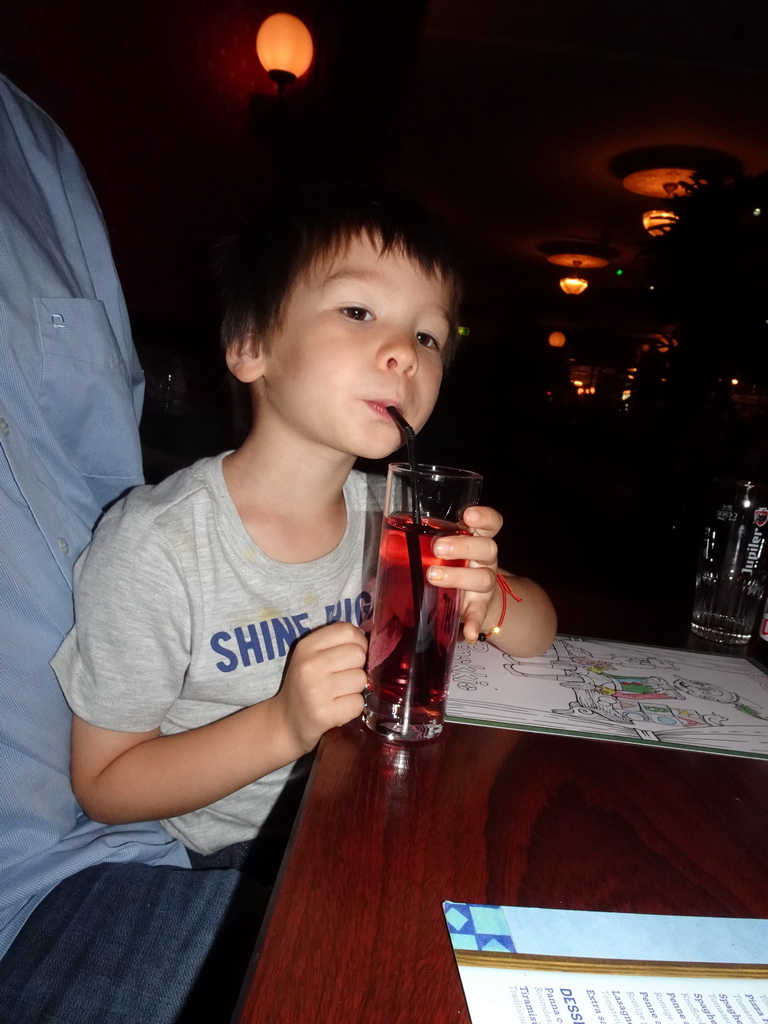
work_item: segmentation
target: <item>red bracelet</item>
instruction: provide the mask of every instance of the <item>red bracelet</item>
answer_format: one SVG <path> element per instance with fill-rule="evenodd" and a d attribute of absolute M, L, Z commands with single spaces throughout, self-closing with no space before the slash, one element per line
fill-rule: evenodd
<path fill-rule="evenodd" d="M 502 608 L 498 624 L 486 633 L 479 633 L 478 638 L 480 641 L 484 641 L 499 633 L 503 624 L 505 618 L 507 606 L 507 595 L 511 596 L 516 602 L 521 603 L 523 599 L 514 594 L 506 577 L 497 572 L 496 579 L 501 590 L 502 598 Z"/>

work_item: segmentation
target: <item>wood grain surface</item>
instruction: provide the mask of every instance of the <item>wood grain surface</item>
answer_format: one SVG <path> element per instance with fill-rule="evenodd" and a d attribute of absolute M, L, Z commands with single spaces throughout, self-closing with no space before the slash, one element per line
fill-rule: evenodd
<path fill-rule="evenodd" d="M 441 909 L 442 900 L 610 911 L 737 916 L 768 916 L 768 761 L 450 724 L 438 740 L 410 747 L 387 745 L 356 722 L 325 736 L 236 1016 L 242 1024 L 297 1024 L 304 1021 L 409 1024 L 470 1020 Z"/>

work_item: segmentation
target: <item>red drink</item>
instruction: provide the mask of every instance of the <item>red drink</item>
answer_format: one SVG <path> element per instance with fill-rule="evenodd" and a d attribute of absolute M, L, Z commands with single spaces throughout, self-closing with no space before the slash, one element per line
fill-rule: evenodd
<path fill-rule="evenodd" d="M 391 463 L 388 471 L 373 624 L 368 653 L 368 685 L 363 721 L 374 732 L 390 741 L 416 741 L 438 737 L 443 727 L 443 714 L 459 621 L 459 591 L 427 583 L 426 572 L 433 565 L 464 567 L 466 561 L 439 559 L 432 551 L 432 543 L 437 536 L 469 533 L 462 523 L 463 510 L 478 501 L 483 477 L 468 470 L 419 464 Z"/>
<path fill-rule="evenodd" d="M 369 646 L 368 664 L 369 694 L 367 704 L 380 714 L 386 706 L 393 705 L 393 718 L 406 720 L 409 730 L 419 726 L 426 735 L 439 732 L 459 623 L 458 591 L 433 586 L 424 579 L 430 565 L 464 566 L 465 561 L 440 559 L 432 552 L 431 545 L 435 536 L 468 532 L 457 524 L 424 517 L 419 527 L 415 526 L 410 515 L 398 514 L 385 518 L 381 540 L 373 626 Z M 421 570 L 415 580 L 411 570 L 411 560 L 420 558 Z M 414 613 L 418 602 L 419 614 Z"/>

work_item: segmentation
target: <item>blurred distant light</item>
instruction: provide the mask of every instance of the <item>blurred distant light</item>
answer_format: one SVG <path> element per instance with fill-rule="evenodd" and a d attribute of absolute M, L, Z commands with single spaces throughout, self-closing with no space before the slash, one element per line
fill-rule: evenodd
<path fill-rule="evenodd" d="M 566 342 L 566 337 L 564 333 L 560 331 L 552 331 L 548 337 L 548 343 L 551 347 L 558 348 L 562 348 Z"/>
<path fill-rule="evenodd" d="M 625 402 L 629 400 L 633 392 L 629 389 L 625 389 L 622 393 L 621 400 Z"/>
<path fill-rule="evenodd" d="M 729 382 L 734 386 L 739 384 L 739 380 L 735 378 L 734 378 Z"/>
<path fill-rule="evenodd" d="M 762 211 L 760 207 L 757 207 L 752 211 L 754 216 L 760 216 Z"/>
<path fill-rule="evenodd" d="M 574 380 L 573 379 L 572 384 L 577 387 L 583 387 L 583 381 L 579 380 Z"/>
<path fill-rule="evenodd" d="M 456 329 L 458 334 L 463 337 L 468 337 L 470 334 L 470 328 L 464 326 L 460 326 Z"/>
<path fill-rule="evenodd" d="M 623 274 L 623 269 L 619 268 L 617 268 L 616 272 L 616 276 L 622 276 Z"/>

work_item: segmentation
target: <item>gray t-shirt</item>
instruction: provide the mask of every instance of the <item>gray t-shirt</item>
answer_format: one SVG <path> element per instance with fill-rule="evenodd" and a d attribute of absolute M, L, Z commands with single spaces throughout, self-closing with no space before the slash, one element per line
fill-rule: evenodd
<path fill-rule="evenodd" d="M 328 622 L 344 620 L 359 624 L 370 618 L 383 489 L 382 479 L 352 471 L 344 487 L 348 523 L 341 544 L 328 555 L 309 563 L 279 563 L 267 557 L 248 535 L 225 486 L 221 456 L 202 460 L 153 487 L 138 487 L 108 512 L 75 567 L 76 624 L 52 662 L 71 709 L 89 723 L 112 730 L 138 732 L 159 728 L 164 736 L 198 727 L 264 700 L 277 693 L 290 646 L 298 637 Z M 287 783 L 304 778 L 308 757 L 274 772 L 203 809 L 164 821 L 168 830 L 190 848 L 204 854 L 252 838 L 264 828 L 271 833 L 285 829 L 276 804 Z"/>

